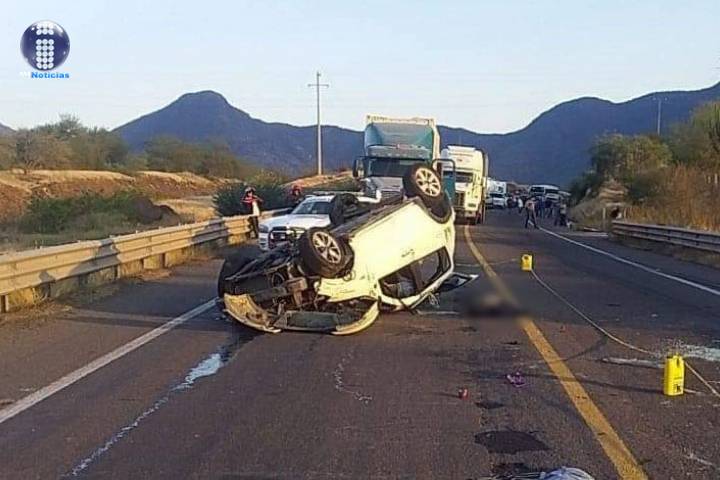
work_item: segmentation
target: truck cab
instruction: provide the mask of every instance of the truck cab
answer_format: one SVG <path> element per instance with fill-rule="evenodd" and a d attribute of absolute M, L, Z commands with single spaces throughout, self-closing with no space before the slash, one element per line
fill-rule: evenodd
<path fill-rule="evenodd" d="M 418 164 L 435 166 L 439 156 L 440 137 L 433 118 L 394 118 L 375 115 L 367 115 L 364 136 L 364 156 L 356 158 L 353 168 L 353 177 L 361 179 L 364 195 L 384 200 L 402 195 L 402 178 L 409 169 Z M 452 198 L 455 185 L 443 179 L 448 195 Z"/>
<path fill-rule="evenodd" d="M 453 204 L 458 219 L 462 219 L 473 224 L 484 221 L 486 202 L 487 185 L 488 157 L 484 152 L 473 147 L 450 145 L 441 151 L 441 160 L 443 167 L 443 177 L 448 178 L 453 178 L 455 185 L 455 194 Z"/>

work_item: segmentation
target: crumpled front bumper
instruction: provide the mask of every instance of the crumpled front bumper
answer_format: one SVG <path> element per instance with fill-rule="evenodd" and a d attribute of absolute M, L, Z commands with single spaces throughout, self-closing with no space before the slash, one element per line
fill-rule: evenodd
<path fill-rule="evenodd" d="M 279 315 L 268 312 L 256 304 L 249 294 L 234 295 L 225 293 L 224 298 L 226 312 L 233 318 L 244 325 L 268 333 L 278 333 L 284 330 L 288 330 L 329 333 L 335 335 L 345 335 L 357 333 L 370 326 L 379 317 L 379 305 L 377 301 L 368 301 L 365 310 L 353 316 L 328 312 L 288 310 Z"/>

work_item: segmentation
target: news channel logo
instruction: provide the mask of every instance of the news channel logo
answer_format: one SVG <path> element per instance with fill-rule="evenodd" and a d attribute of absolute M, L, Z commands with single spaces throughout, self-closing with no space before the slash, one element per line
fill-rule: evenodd
<path fill-rule="evenodd" d="M 38 21 L 29 26 L 22 35 L 21 42 L 21 51 L 24 58 L 32 68 L 41 72 L 33 72 L 33 74 L 52 71 L 62 65 L 68 57 L 70 49 L 70 42 L 69 37 L 65 29 L 54 21 Z M 52 75 L 42 75 L 42 77 L 48 78 Z"/>

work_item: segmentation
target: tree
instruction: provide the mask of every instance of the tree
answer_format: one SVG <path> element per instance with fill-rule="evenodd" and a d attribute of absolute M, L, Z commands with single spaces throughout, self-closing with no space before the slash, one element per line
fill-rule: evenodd
<path fill-rule="evenodd" d="M 10 168 L 15 165 L 16 161 L 16 155 L 15 140 L 14 135 L 0 135 L 0 169 L 6 169 Z"/>
<path fill-rule="evenodd" d="M 71 152 L 67 144 L 61 141 L 51 134 L 39 131 L 23 129 L 15 133 L 16 147 L 16 163 L 27 172 L 26 170 L 42 168 L 68 168 L 70 165 Z"/>
<path fill-rule="evenodd" d="M 594 172 L 604 180 L 617 180 L 625 183 L 638 175 L 664 168 L 672 163 L 672 152 L 659 138 L 644 135 L 630 136 L 616 134 L 601 138 L 593 148 L 591 161 Z"/>
<path fill-rule="evenodd" d="M 673 126 L 668 142 L 673 154 L 676 163 L 714 168 L 720 167 L 720 102 L 713 102 L 702 105 L 695 110 L 688 122 Z"/>

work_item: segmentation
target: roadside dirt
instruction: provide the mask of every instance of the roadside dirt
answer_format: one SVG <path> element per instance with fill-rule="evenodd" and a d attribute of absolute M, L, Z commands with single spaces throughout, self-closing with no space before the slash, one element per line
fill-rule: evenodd
<path fill-rule="evenodd" d="M 31 198 L 36 195 L 41 197 L 64 198 L 80 195 L 84 193 L 93 193 L 108 195 L 125 190 L 134 189 L 154 199 L 173 199 L 204 195 L 212 195 L 218 187 L 231 181 L 227 179 L 206 178 L 190 173 L 171 173 L 150 171 L 134 173 L 130 175 L 117 172 L 99 171 L 62 170 L 58 171 L 46 170 L 36 170 L 25 172 L 21 170 L 0 171 L 0 223 L 13 220 L 23 213 Z"/>

